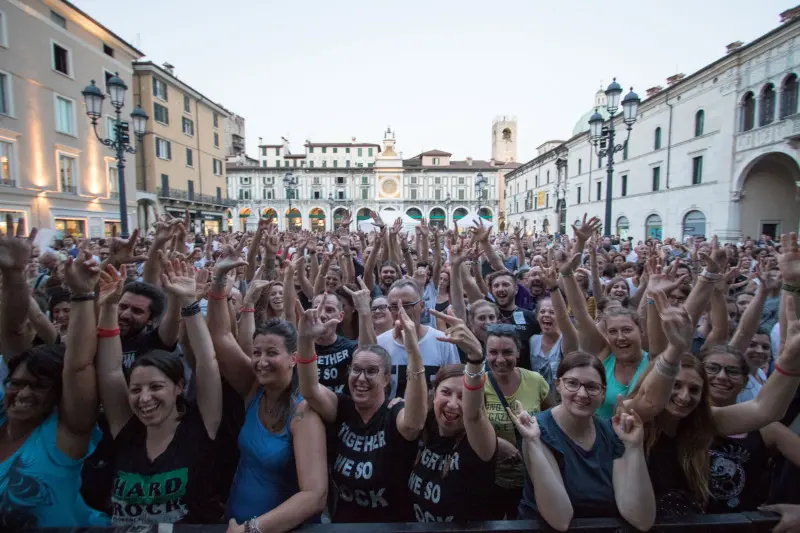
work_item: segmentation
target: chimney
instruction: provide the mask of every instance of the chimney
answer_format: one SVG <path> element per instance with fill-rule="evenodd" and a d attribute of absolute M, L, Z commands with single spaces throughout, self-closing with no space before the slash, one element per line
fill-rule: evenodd
<path fill-rule="evenodd" d="M 676 74 L 667 78 L 667 81 L 666 79 L 668 85 L 672 85 L 678 82 L 684 78 L 685 78 L 685 74 L 681 73 L 680 74 Z"/>
<path fill-rule="evenodd" d="M 785 11 L 780 14 L 780 19 L 781 23 L 785 23 L 794 20 L 800 16 L 800 6 L 795 7 Z"/>
<path fill-rule="evenodd" d="M 469 166 L 472 166 L 473 162 L 473 158 L 471 157 L 466 157 L 466 161 Z"/>
<path fill-rule="evenodd" d="M 726 46 L 726 52 L 729 54 L 740 48 L 743 44 L 743 42 L 741 41 L 736 41 L 731 43 Z"/>
<path fill-rule="evenodd" d="M 162 64 L 162 66 L 169 74 L 174 76 L 174 69 L 175 67 L 171 64 L 167 62 L 166 62 Z"/>
<path fill-rule="evenodd" d="M 655 86 L 646 90 L 646 97 L 650 97 L 660 92 L 663 88 L 662 86 Z"/>

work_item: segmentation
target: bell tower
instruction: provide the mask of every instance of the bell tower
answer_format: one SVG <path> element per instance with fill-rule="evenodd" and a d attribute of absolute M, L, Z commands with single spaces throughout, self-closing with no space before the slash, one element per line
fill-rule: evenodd
<path fill-rule="evenodd" d="M 516 116 L 498 116 L 493 120 L 492 129 L 492 160 L 498 163 L 516 162 L 517 158 L 517 141 L 518 133 Z"/>

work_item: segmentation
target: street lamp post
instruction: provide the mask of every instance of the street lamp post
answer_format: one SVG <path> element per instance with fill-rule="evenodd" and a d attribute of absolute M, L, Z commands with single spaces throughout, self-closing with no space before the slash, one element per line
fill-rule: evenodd
<path fill-rule="evenodd" d="M 637 113 L 640 100 L 637 94 L 633 92 L 632 88 L 622 101 L 623 115 L 623 121 L 627 127 L 627 136 L 624 143 L 615 146 L 615 132 L 614 119 L 619 107 L 619 102 L 623 89 L 615 80 L 608 87 L 605 93 L 607 97 L 607 109 L 609 113 L 608 126 L 604 126 L 604 119 L 596 110 L 589 120 L 591 141 L 599 159 L 607 156 L 607 185 L 605 207 L 604 236 L 611 237 L 612 201 L 613 183 L 614 153 L 623 150 L 629 139 L 632 127 L 637 119 Z"/>
<path fill-rule="evenodd" d="M 331 230 L 334 231 L 336 230 L 335 225 L 335 223 L 333 215 L 334 210 L 334 206 L 336 203 L 332 192 L 329 192 L 328 199 L 329 210 L 331 218 Z"/>
<path fill-rule="evenodd" d="M 97 124 L 102 115 L 102 104 L 105 98 L 104 94 L 95 84 L 94 79 L 82 92 L 85 101 L 87 115 L 90 119 L 96 136 L 101 143 L 115 151 L 117 162 L 117 171 L 121 225 L 121 238 L 129 238 L 126 193 L 124 169 L 125 169 L 125 153 L 136 154 L 136 149 L 130 145 L 129 122 L 121 120 L 121 111 L 124 104 L 125 94 L 128 88 L 122 79 L 118 77 L 118 72 L 106 82 L 109 91 L 111 103 L 115 111 L 114 134 L 107 138 L 102 138 L 97 131 Z M 145 133 L 148 116 L 138 104 L 130 115 L 133 125 L 133 130 L 139 141 Z"/>
<path fill-rule="evenodd" d="M 480 216 L 481 200 L 483 199 L 483 195 L 487 182 L 486 178 L 479 172 L 476 177 L 475 188 L 477 201 L 476 214 L 479 218 Z"/>
<path fill-rule="evenodd" d="M 290 193 L 290 190 L 294 190 L 297 184 L 296 179 L 290 170 L 286 172 L 286 173 L 283 179 L 283 183 L 285 188 L 286 193 L 286 197 L 288 201 L 288 211 L 286 217 L 289 226 L 291 226 L 292 212 L 292 205 L 291 201 L 294 193 Z"/>

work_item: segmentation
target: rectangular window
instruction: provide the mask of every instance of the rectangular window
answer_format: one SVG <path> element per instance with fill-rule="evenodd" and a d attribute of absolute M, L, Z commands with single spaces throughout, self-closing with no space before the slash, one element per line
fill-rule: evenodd
<path fill-rule="evenodd" d="M 59 154 L 59 191 L 66 193 L 77 194 L 76 180 L 77 176 L 77 162 L 76 158 L 65 154 Z"/>
<path fill-rule="evenodd" d="M 534 197 L 534 210 L 538 209 L 538 195 Z"/>
<path fill-rule="evenodd" d="M 104 54 L 108 56 L 113 58 L 114 56 L 114 49 L 110 46 L 104 43 L 103 46 L 103 50 Z"/>
<path fill-rule="evenodd" d="M 433 159 L 432 157 L 432 164 L 435 165 L 439 165 L 439 158 L 434 157 Z"/>
<path fill-rule="evenodd" d="M 189 167 L 193 167 L 193 153 L 192 149 L 187 147 L 186 150 L 186 166 Z"/>
<path fill-rule="evenodd" d="M 213 126 L 214 128 L 218 128 L 219 126 L 219 115 L 215 112 L 213 115 Z"/>
<path fill-rule="evenodd" d="M 370 168 L 374 167 L 374 163 L 368 163 L 367 167 L 368 166 Z"/>
<path fill-rule="evenodd" d="M 309 154 L 313 154 L 314 152 L 314 148 L 313 146 L 309 146 L 308 148 L 308 152 Z"/>
<path fill-rule="evenodd" d="M 222 195 L 221 194 L 221 189 L 220 187 L 216 187 L 216 196 L 218 201 L 221 200 Z"/>
<path fill-rule="evenodd" d="M 345 194 L 345 192 L 340 190 L 341 191 L 337 191 L 337 200 L 344 200 L 346 199 Z"/>
<path fill-rule="evenodd" d="M 463 188 L 459 188 L 457 192 L 457 199 L 462 201 L 465 200 L 465 191 Z"/>
<path fill-rule="evenodd" d="M 693 158 L 692 163 L 692 185 L 697 185 L 702 183 L 703 161 L 703 156 L 698 156 Z"/>
<path fill-rule="evenodd" d="M 154 119 L 155 121 L 163 124 L 168 125 L 169 123 L 168 109 L 165 107 L 157 103 L 154 103 Z"/>
<path fill-rule="evenodd" d="M 12 115 L 11 89 L 11 76 L 0 71 L 0 114 L 5 115 Z"/>
<path fill-rule="evenodd" d="M 168 101 L 168 93 L 167 84 L 162 80 L 154 76 L 153 76 L 152 80 L 153 90 L 153 95 L 158 98 L 164 101 Z"/>
<path fill-rule="evenodd" d="M 415 188 L 411 188 L 409 192 L 410 192 L 410 199 L 413 200 L 417 200 L 417 189 Z"/>
<path fill-rule="evenodd" d="M 602 182 L 597 182 L 596 185 L 596 199 L 597 201 L 601 200 L 602 188 Z"/>
<path fill-rule="evenodd" d="M 267 161 L 265 160 L 263 161 L 262 162 L 261 166 L 265 168 L 266 166 L 267 168 Z"/>
<path fill-rule="evenodd" d="M 171 141 L 157 137 L 155 139 L 156 155 L 158 158 L 166 160 L 171 160 Z"/>
<path fill-rule="evenodd" d="M 188 199 L 193 201 L 194 197 L 194 184 L 193 180 L 187 180 L 188 194 Z"/>
<path fill-rule="evenodd" d="M 318 186 L 319 184 L 320 186 L 320 179 L 318 176 L 314 176 L 313 178 L 312 176 L 312 185 Z"/>
<path fill-rule="evenodd" d="M 369 188 L 367 187 L 363 187 L 361 190 L 361 199 L 364 200 L 368 200 L 369 194 Z"/>
<path fill-rule="evenodd" d="M 627 196 L 627 190 L 628 176 L 626 175 L 622 175 L 621 178 L 621 196 L 624 196 L 623 197 Z"/>
<path fill-rule="evenodd" d="M 546 202 L 545 207 L 549 208 L 549 194 L 550 193 L 546 194 Z"/>
<path fill-rule="evenodd" d="M 441 201 L 441 189 L 434 189 L 434 200 L 437 201 Z"/>
<path fill-rule="evenodd" d="M 315 191 L 312 191 L 312 199 L 318 200 L 321 199 L 321 191 L 317 190 L 313 190 Z"/>
<path fill-rule="evenodd" d="M 337 176 L 339 177 L 336 177 L 336 185 L 341 185 L 339 186 L 345 185 L 345 178 L 341 176 Z"/>
<path fill-rule="evenodd" d="M 309 168 L 314 168 L 314 161 L 309 161 Z"/>
<path fill-rule="evenodd" d="M 290 161 L 286 160 L 284 162 L 284 167 L 287 168 L 290 166 L 289 162 Z"/>
<path fill-rule="evenodd" d="M 8 45 L 7 38 L 6 17 L 4 12 L 0 11 L 0 46 L 7 47 Z"/>
<path fill-rule="evenodd" d="M 323 154 L 327 153 L 327 147 L 322 147 L 322 152 Z"/>
<path fill-rule="evenodd" d="M 334 154 L 338 153 L 338 149 L 337 147 L 333 147 L 333 149 L 332 149 Z"/>
<path fill-rule="evenodd" d="M 191 113 L 190 101 L 190 97 L 188 95 L 184 95 L 184 112 L 189 113 Z"/>
<path fill-rule="evenodd" d="M 76 123 L 74 114 L 75 110 L 73 100 L 61 96 L 55 95 L 56 117 L 56 132 L 72 135 L 76 135 Z"/>
<path fill-rule="evenodd" d="M 461 176 L 463 177 L 458 177 L 458 185 L 464 185 L 465 183 L 465 177 Z"/>
<path fill-rule="evenodd" d="M 410 184 L 415 185 L 417 184 L 417 178 L 416 176 L 412 176 L 411 178 L 410 176 Z"/>
<path fill-rule="evenodd" d="M 582 161 L 580 158 L 578 161 L 578 174 L 579 176 L 582 172 Z"/>
<path fill-rule="evenodd" d="M 194 129 L 193 120 L 182 116 L 182 129 L 183 133 L 190 136 L 194 136 Z"/>
<path fill-rule="evenodd" d="M 218 159 L 213 159 L 213 167 L 214 175 L 221 176 L 223 173 L 223 168 L 222 161 Z"/>
<path fill-rule="evenodd" d="M 214 146 L 218 148 L 220 144 L 219 143 L 219 134 L 215 132 L 213 135 L 214 145 Z"/>
<path fill-rule="evenodd" d="M 50 19 L 57 25 L 65 29 L 67 28 L 67 21 L 65 17 L 56 12 L 51 10 L 50 13 Z"/>
<path fill-rule="evenodd" d="M 358 157 L 362 157 L 363 154 L 362 153 L 363 148 L 362 150 L 362 148 L 358 148 L 357 151 L 357 155 Z"/>
<path fill-rule="evenodd" d="M 582 200 L 581 196 L 582 194 L 582 188 L 583 187 L 579 186 L 577 188 L 577 204 L 580 204 Z"/>
<path fill-rule="evenodd" d="M 334 168 L 338 168 L 338 160 L 333 160 L 333 166 Z"/>
<path fill-rule="evenodd" d="M 327 160 L 323 160 L 322 163 L 322 167 L 325 168 L 327 167 Z"/>
<path fill-rule="evenodd" d="M 15 167 L 14 148 L 14 144 L 0 140 L 0 185 L 4 185 L 11 186 L 15 185 L 15 175 L 16 171 Z"/>
<path fill-rule="evenodd" d="M 623 160 L 627 160 L 628 158 L 628 141 L 626 140 L 623 146 Z"/>
<path fill-rule="evenodd" d="M 108 168 L 108 182 L 109 198 L 113 198 L 115 199 L 119 197 L 118 184 L 118 169 L 115 163 L 109 163 Z"/>
<path fill-rule="evenodd" d="M 368 156 L 371 157 L 373 156 L 373 148 L 368 148 Z"/>
<path fill-rule="evenodd" d="M 265 147 L 261 147 L 261 153 L 262 157 L 266 157 L 267 155 L 267 148 Z"/>
<path fill-rule="evenodd" d="M 345 152 L 346 154 L 350 154 L 350 148 L 348 147 L 344 150 L 346 150 Z"/>
<path fill-rule="evenodd" d="M 351 162 L 352 161 L 348 160 L 346 162 L 346 168 L 350 168 Z"/>
<path fill-rule="evenodd" d="M 652 191 L 660 191 L 660 167 L 654 167 L 652 170 Z"/>
<path fill-rule="evenodd" d="M 275 154 L 276 156 L 280 156 L 280 147 L 276 147 L 275 150 Z"/>
<path fill-rule="evenodd" d="M 434 176 L 434 184 L 436 185 L 440 185 L 441 183 L 441 178 L 440 176 L 436 176 L 435 178 Z"/>
<path fill-rule="evenodd" d="M 161 182 L 162 196 L 168 196 L 169 190 L 170 189 L 169 184 L 169 176 L 166 174 L 161 174 Z"/>
<path fill-rule="evenodd" d="M 546 174 L 546 179 L 548 185 L 550 182 L 550 171 L 548 170 Z"/>

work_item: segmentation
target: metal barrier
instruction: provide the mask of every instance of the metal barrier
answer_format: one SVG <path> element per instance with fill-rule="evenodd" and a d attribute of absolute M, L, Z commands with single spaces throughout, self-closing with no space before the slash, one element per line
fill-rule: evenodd
<path fill-rule="evenodd" d="M 550 532 L 555 531 L 543 522 L 532 521 L 499 521 L 460 523 L 384 523 L 362 524 L 319 524 L 303 526 L 297 530 L 303 533 L 466 533 L 491 532 L 513 533 Z M 769 533 L 778 521 L 778 516 L 772 513 L 748 512 L 749 513 L 707 515 L 679 518 L 657 522 L 650 531 L 660 533 Z M 223 524 L 204 525 L 177 524 L 173 525 L 134 526 L 123 528 L 41 529 L 36 531 L 43 533 L 224 533 L 228 527 Z M 637 531 L 621 520 L 607 518 L 573 520 L 569 531 L 588 533 L 624 533 Z"/>

